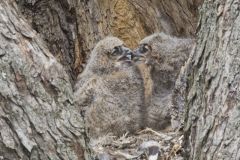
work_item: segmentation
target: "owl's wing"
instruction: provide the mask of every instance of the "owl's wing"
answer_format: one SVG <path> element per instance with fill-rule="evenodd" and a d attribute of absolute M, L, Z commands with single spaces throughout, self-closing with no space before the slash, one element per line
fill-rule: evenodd
<path fill-rule="evenodd" d="M 74 87 L 74 91 L 76 91 L 80 88 L 87 82 L 89 81 L 89 80 L 92 76 L 92 74 L 88 72 L 86 72 L 88 73 L 84 72 L 82 73 L 77 77 L 77 81 Z"/>
<path fill-rule="evenodd" d="M 96 78 L 94 77 L 95 78 L 91 78 L 87 81 L 79 88 L 74 92 L 74 102 L 76 105 L 80 107 L 89 106 L 93 98 L 93 97 L 95 90 L 96 82 Z"/>

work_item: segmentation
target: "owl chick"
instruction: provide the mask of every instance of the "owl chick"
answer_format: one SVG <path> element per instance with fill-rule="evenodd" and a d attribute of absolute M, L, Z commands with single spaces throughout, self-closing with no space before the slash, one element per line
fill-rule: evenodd
<path fill-rule="evenodd" d="M 139 47 L 135 50 L 134 55 L 141 55 L 145 57 L 144 60 L 145 64 L 138 65 L 142 71 L 143 77 L 152 77 L 145 80 L 145 91 L 148 90 L 148 94 L 145 93 L 145 101 L 149 103 L 146 104 L 147 110 L 147 121 L 148 127 L 159 129 L 163 129 L 171 125 L 171 118 L 170 111 L 172 104 L 171 100 L 172 98 L 172 92 L 174 88 L 175 82 L 182 66 L 183 66 L 188 57 L 192 47 L 194 43 L 194 39 L 183 39 L 171 36 L 164 33 L 156 33 L 145 38 L 140 42 Z M 146 88 L 146 83 L 148 85 Z"/>
<path fill-rule="evenodd" d="M 90 59 L 84 71 L 80 76 L 80 79 L 75 88 L 74 96 L 76 105 L 79 106 L 81 113 L 84 118 L 88 134 L 92 138 L 96 138 L 108 134 L 119 136 L 127 132 L 134 132 L 141 128 L 141 110 L 143 110 L 144 92 L 143 80 L 137 67 L 130 60 L 132 52 L 127 48 L 123 46 L 123 42 L 119 39 L 115 37 L 107 37 L 99 42 L 92 51 Z"/>

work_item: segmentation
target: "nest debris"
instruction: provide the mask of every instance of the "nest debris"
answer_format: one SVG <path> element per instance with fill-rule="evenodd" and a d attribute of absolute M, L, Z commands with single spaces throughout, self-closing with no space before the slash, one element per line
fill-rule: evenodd
<path fill-rule="evenodd" d="M 131 135 L 127 133 L 120 137 L 113 136 L 109 135 L 91 141 L 91 146 L 96 155 L 96 159 L 103 160 L 127 160 L 125 159 L 134 160 L 174 160 L 183 160 L 182 154 L 185 152 L 182 146 L 183 140 L 183 135 L 177 132 L 166 132 L 156 131 L 150 128 L 147 128 L 134 135 Z"/>

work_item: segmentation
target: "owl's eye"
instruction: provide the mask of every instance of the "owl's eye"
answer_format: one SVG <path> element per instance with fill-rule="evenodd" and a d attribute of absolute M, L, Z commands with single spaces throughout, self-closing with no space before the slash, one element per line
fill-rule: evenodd
<path fill-rule="evenodd" d="M 122 52 L 122 47 L 121 46 L 117 46 L 115 47 L 114 47 L 111 54 L 115 56 L 116 55 L 120 55 Z"/>
<path fill-rule="evenodd" d="M 148 44 L 144 44 L 144 48 L 147 50 L 149 50 L 149 48 Z"/>
<path fill-rule="evenodd" d="M 142 44 L 139 48 L 140 53 L 144 53 L 150 50 L 150 48 L 148 44 Z"/>

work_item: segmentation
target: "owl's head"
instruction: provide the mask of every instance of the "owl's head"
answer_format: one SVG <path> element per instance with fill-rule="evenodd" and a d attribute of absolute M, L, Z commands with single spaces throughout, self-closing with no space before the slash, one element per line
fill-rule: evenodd
<path fill-rule="evenodd" d="M 114 71 L 116 68 L 116 63 L 127 63 L 131 62 L 132 56 L 132 52 L 129 48 L 125 47 L 123 41 L 115 37 L 106 37 L 106 38 L 98 42 L 91 54 L 90 60 L 89 61 L 87 67 L 89 69 L 93 72 L 99 74 L 107 74 Z"/>
<path fill-rule="evenodd" d="M 158 54 L 160 50 L 159 49 L 159 44 L 163 44 L 168 40 L 170 36 L 163 33 L 155 33 L 155 34 L 148 36 L 141 40 L 137 49 L 134 51 L 133 56 L 135 61 L 145 61 L 143 62 L 148 63 L 148 61 L 152 61 L 153 57 L 151 56 Z"/>

